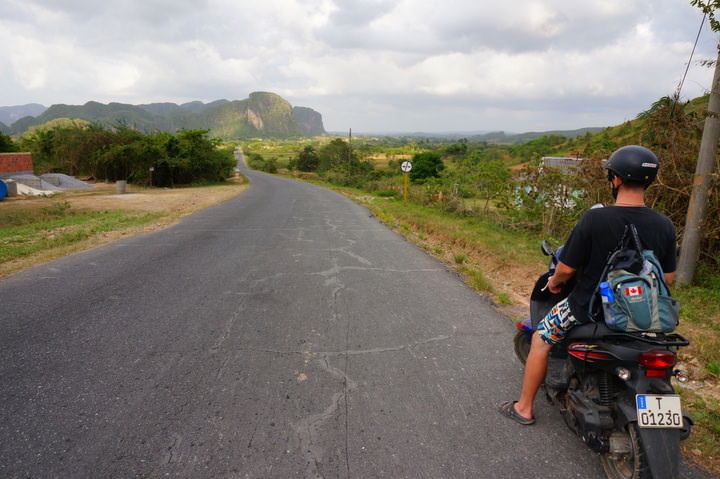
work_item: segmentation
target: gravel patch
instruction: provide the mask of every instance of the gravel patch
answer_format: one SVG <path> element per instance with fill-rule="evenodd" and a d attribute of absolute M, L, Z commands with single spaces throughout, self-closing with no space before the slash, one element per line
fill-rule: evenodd
<path fill-rule="evenodd" d="M 48 173 L 40 176 L 41 179 L 59 188 L 64 189 L 89 188 L 95 188 L 94 186 L 68 175 L 56 173 Z"/>

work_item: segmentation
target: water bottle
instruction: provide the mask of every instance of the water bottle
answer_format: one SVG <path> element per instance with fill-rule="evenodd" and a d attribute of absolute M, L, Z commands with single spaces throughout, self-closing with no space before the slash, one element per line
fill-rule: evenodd
<path fill-rule="evenodd" d="M 611 326 L 616 324 L 616 321 L 612 307 L 615 300 L 614 295 L 610 286 L 608 282 L 600 282 L 600 292 L 602 300 L 603 310 L 605 321 L 607 325 Z"/>

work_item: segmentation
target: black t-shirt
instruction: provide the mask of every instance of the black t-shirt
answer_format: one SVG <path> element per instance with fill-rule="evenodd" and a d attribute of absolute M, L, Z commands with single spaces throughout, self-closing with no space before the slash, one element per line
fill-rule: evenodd
<path fill-rule="evenodd" d="M 643 248 L 652 250 L 659 261 L 665 273 L 675 272 L 676 266 L 676 234 L 674 226 L 667 217 L 647 207 L 626 207 L 610 206 L 590 210 L 585 213 L 571 233 L 561 254 L 560 261 L 577 270 L 576 275 L 577 283 L 569 297 L 570 306 L 574 316 L 583 323 L 589 321 L 588 312 L 589 302 L 596 288 L 610 253 L 616 249 L 627 224 L 634 224 L 638 232 Z"/>

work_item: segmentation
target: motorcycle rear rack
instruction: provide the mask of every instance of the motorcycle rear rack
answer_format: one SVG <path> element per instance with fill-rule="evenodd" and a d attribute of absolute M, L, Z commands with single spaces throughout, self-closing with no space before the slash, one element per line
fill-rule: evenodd
<path fill-rule="evenodd" d="M 653 337 L 648 335 L 653 333 L 632 333 L 615 332 L 608 334 L 604 334 L 602 338 L 607 339 L 617 338 L 630 339 L 656 345 L 665 346 L 686 346 L 690 344 L 689 341 L 679 334 L 675 333 L 666 335 L 662 335 L 662 337 Z"/>

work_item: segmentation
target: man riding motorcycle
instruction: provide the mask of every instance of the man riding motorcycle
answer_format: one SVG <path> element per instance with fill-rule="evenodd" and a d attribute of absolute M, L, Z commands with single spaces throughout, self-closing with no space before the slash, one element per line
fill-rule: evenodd
<path fill-rule="evenodd" d="M 556 304 L 540 323 L 533 335 L 524 373 L 522 389 L 519 400 L 505 402 L 500 407 L 500 413 L 524 426 L 535 423 L 533 408 L 534 400 L 547 372 L 549 354 L 553 346 L 561 341 L 572 327 L 594 320 L 589 305 L 609 254 L 617 247 L 627 224 L 634 224 L 646 249 L 653 250 L 660 262 L 668 285 L 675 277 L 676 232 L 672 222 L 665 216 L 645 206 L 645 189 L 655 180 L 659 167 L 659 161 L 652 151 L 640 146 L 630 144 L 615 151 L 605 165 L 615 201 L 615 206 L 588 210 L 574 228 L 564 247 L 554 274 L 548 280 L 547 287 L 551 293 L 559 293 L 563 284 L 574 278 L 576 283 L 569 296 Z"/>

